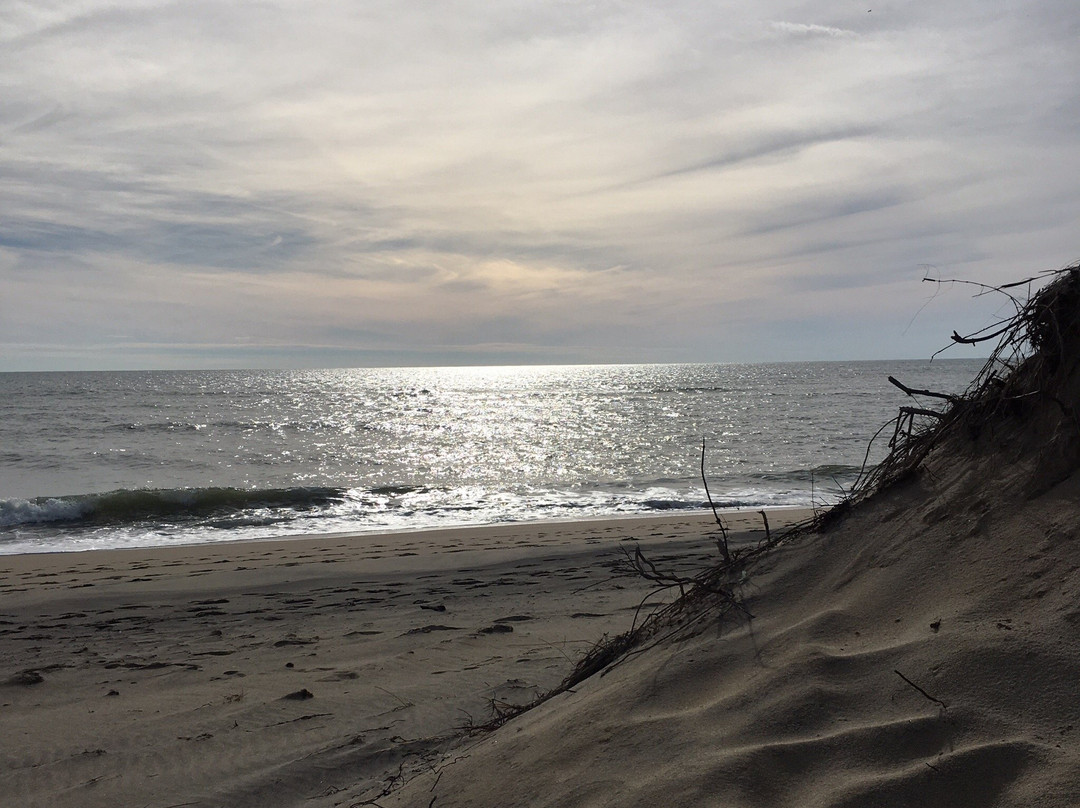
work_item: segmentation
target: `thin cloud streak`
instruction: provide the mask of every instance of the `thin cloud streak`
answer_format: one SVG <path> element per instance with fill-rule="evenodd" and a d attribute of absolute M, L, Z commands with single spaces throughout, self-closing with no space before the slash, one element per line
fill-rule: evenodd
<path fill-rule="evenodd" d="M 950 0 L 924 8 L 780 2 L 758 4 L 510 2 L 262 4 L 82 1 L 0 6 L 0 176 L 5 182 L 0 227 L 0 368 L 248 364 L 292 365 L 531 361 L 653 361 L 926 356 L 971 310 L 963 294 L 941 295 L 900 339 L 926 298 L 921 265 L 991 283 L 1077 259 L 1080 94 L 1075 87 L 1080 10 L 1059 0 L 1012 6 Z"/>

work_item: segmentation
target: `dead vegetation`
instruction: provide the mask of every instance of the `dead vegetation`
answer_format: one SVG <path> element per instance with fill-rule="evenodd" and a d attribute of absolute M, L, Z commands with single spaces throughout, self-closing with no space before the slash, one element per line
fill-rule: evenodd
<path fill-rule="evenodd" d="M 999 430 L 1004 422 L 1031 418 L 1049 405 L 1073 427 L 1073 434 L 1080 434 L 1080 421 L 1075 404 L 1077 390 L 1071 390 L 1080 353 L 1080 264 L 999 287 L 976 284 L 980 294 L 1003 294 L 1014 309 L 1012 317 L 964 337 L 954 331 L 951 344 L 975 344 L 997 339 L 997 345 L 968 390 L 962 396 L 950 396 L 925 390 L 914 390 L 890 378 L 895 385 L 914 398 L 930 396 L 948 401 L 945 409 L 939 412 L 905 406 L 891 424 L 894 429 L 887 457 L 873 469 L 865 470 L 845 505 L 850 505 L 908 476 L 920 466 L 933 449 L 952 436 L 968 442 L 978 439 L 988 430 Z M 1025 299 L 1016 296 L 1018 291 L 1050 278 L 1048 283 Z M 931 280 L 935 283 L 961 283 L 957 281 Z M 1046 432 L 1047 423 L 1037 424 Z"/>

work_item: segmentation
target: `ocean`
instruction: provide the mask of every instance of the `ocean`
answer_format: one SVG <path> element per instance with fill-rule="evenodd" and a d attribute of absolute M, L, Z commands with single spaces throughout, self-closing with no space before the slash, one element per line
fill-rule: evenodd
<path fill-rule="evenodd" d="M 802 507 L 832 503 L 859 475 L 871 436 L 910 400 L 886 381 L 890 374 L 913 387 L 961 393 L 980 370 L 983 360 L 869 362 L 293 370 L 0 373 L 0 554 L 171 545 L 343 532 L 368 532 L 507 522 L 650 514 L 708 507 L 700 473 L 701 441 L 706 441 L 706 468 L 712 499 L 722 508 Z M 871 465 L 886 453 L 886 434 L 869 449 Z"/>

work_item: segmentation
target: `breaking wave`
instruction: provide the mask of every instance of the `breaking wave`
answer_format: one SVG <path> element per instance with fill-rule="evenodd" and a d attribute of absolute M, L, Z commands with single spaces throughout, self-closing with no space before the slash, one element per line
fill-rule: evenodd
<path fill-rule="evenodd" d="M 0 500 L 0 527 L 62 523 L 73 525 L 111 525 L 165 520 L 170 522 L 187 521 L 262 509 L 287 509 L 298 511 L 315 509 L 343 501 L 346 494 L 345 489 L 326 487 L 304 487 L 276 489 L 210 488 L 116 490 L 111 492 L 69 496 Z"/>

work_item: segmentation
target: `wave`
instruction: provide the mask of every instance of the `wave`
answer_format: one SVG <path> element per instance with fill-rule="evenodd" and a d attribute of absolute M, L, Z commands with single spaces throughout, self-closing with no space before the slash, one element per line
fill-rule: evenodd
<path fill-rule="evenodd" d="M 685 485 L 618 488 L 496 490 L 478 486 L 453 487 L 391 484 L 368 488 L 300 487 L 265 489 L 207 488 L 121 490 L 75 496 L 0 500 L 0 554 L 168 545 L 334 533 L 375 532 L 552 519 L 609 517 L 704 510 L 710 507 L 702 489 Z M 809 498 L 799 486 L 746 484 L 714 490 L 714 504 L 720 509 L 805 506 Z M 829 493 L 818 488 L 818 502 L 827 501 Z"/>
<path fill-rule="evenodd" d="M 346 496 L 346 489 L 327 487 L 301 487 L 277 489 L 246 489 L 214 487 L 206 488 L 117 490 L 112 492 L 71 496 L 0 500 L 0 528 L 52 523 L 105 525 L 162 520 L 173 522 L 224 516 L 257 509 L 289 509 L 295 511 L 306 511 L 342 502 Z"/>

